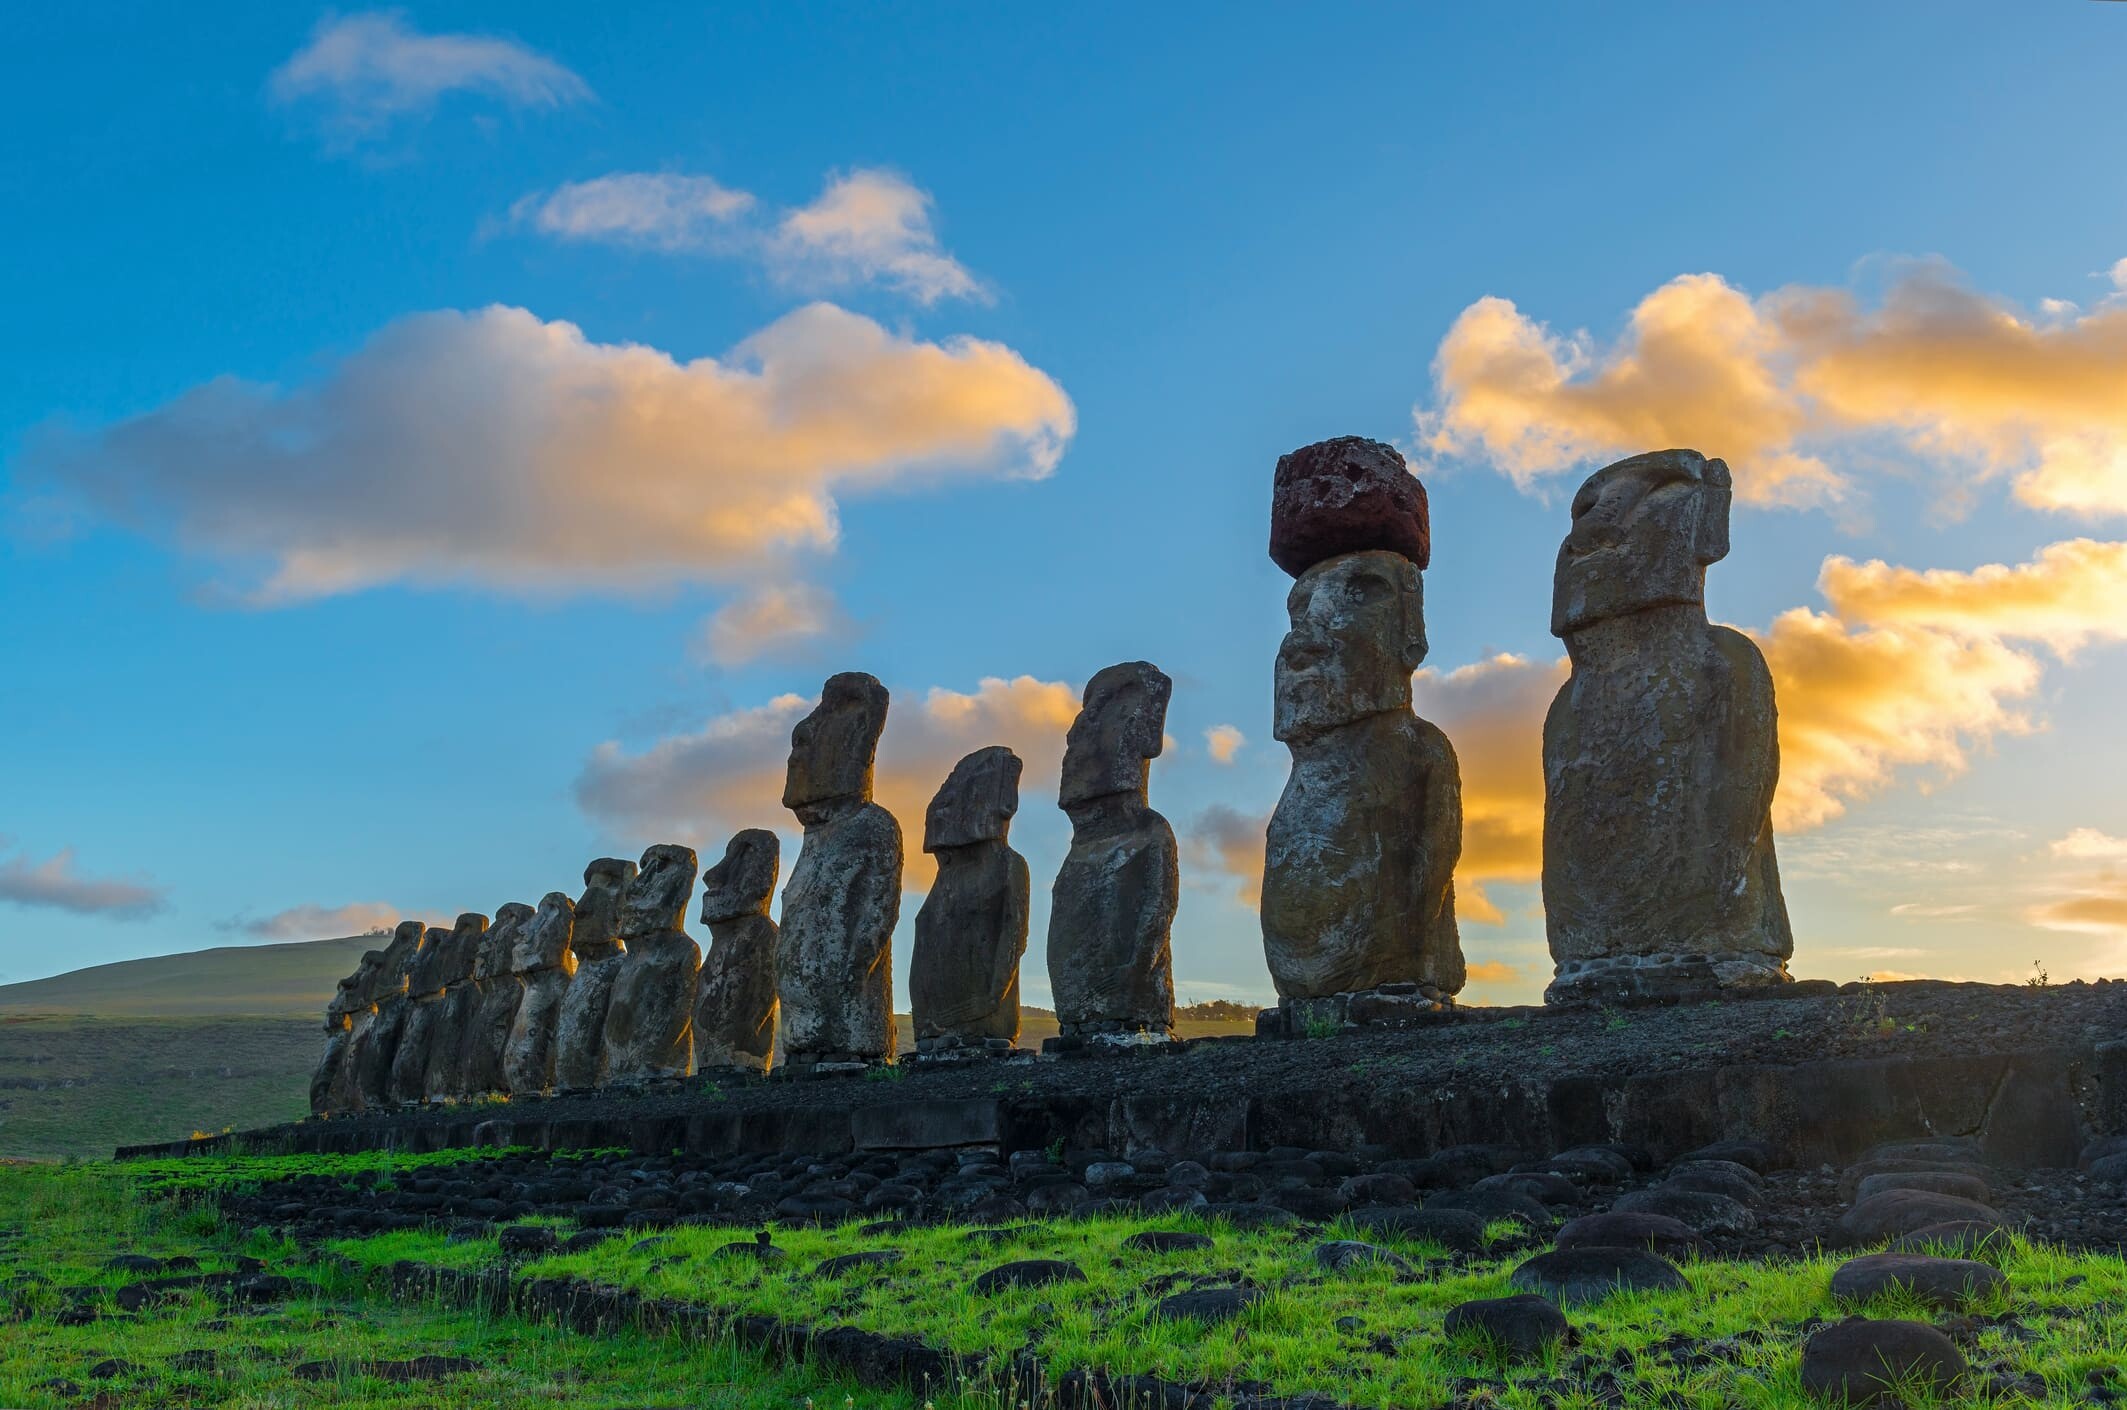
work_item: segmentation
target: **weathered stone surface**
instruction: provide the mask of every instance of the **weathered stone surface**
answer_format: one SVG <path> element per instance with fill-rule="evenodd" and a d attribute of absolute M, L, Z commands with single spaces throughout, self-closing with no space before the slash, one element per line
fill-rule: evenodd
<path fill-rule="evenodd" d="M 1554 1241 L 1556 1248 L 1607 1247 L 1643 1248 L 1657 1254 L 1674 1257 L 1694 1254 L 1703 1248 L 1704 1242 L 1693 1227 L 1671 1216 L 1646 1213 L 1607 1211 L 1574 1218 L 1559 1229 Z"/>
<path fill-rule="evenodd" d="M 1171 680 L 1148 662 L 1112 665 L 1097 673 L 1084 689 L 1082 708 L 1068 732 L 1059 801 L 1074 825 L 1071 847 L 1054 883 L 1046 958 L 1060 1025 L 1065 1033 L 1114 1030 L 1170 1033 L 1173 1021 L 1170 933 L 1179 898 L 1178 850 L 1171 827 L 1147 802 L 1149 762 L 1161 753 Z"/>
<path fill-rule="evenodd" d="M 522 986 L 522 996 L 505 1046 L 503 1067 L 505 1087 L 514 1096 L 543 1092 L 554 1085 L 556 1041 L 561 1008 L 577 964 L 572 945 L 575 905 L 565 893 L 551 892 L 542 898 L 538 910 L 519 936 L 512 955 L 512 970 Z"/>
<path fill-rule="evenodd" d="M 459 1089 L 462 1094 L 475 1095 L 506 1090 L 504 1059 L 512 1027 L 524 994 L 523 982 L 513 969 L 515 947 L 535 916 L 534 907 L 513 901 L 498 908 L 493 923 L 478 944 L 471 983 L 477 995 L 461 1041 L 462 1072 Z"/>
<path fill-rule="evenodd" d="M 1956 1196 L 1923 1191 L 1894 1189 L 1875 1194 L 1856 1203 L 1838 1219 L 1838 1229 L 1852 1244 L 1865 1244 L 1953 1221 L 2002 1225 L 2002 1215 L 1986 1204 Z"/>
<path fill-rule="evenodd" d="M 1444 734 L 1412 710 L 1411 674 L 1426 656 L 1421 578 L 1411 561 L 1384 549 L 1332 557 L 1304 571 L 1287 596 L 1290 627 L 1276 659 L 1275 734 L 1292 752 L 1292 770 L 1268 827 L 1260 916 L 1266 959 L 1281 997 L 1311 998 L 1373 990 L 1384 984 L 1429 985 L 1452 995 L 1467 978 L 1455 918 L 1452 877 L 1461 849 L 1461 789 L 1455 752 Z"/>
<path fill-rule="evenodd" d="M 1522 1294 L 1508 1297 L 1467 1301 L 1450 1309 L 1443 1323 L 1443 1331 L 1451 1337 L 1467 1333 L 1482 1337 L 1509 1360 L 1539 1357 L 1548 1347 L 1564 1338 L 1570 1328 L 1567 1319 L 1551 1302 L 1535 1294 Z"/>
<path fill-rule="evenodd" d="M 783 894 L 782 920 L 776 954 L 780 1040 L 789 1061 L 811 1061 L 827 1054 L 845 1054 L 861 1059 L 891 1059 L 897 1047 L 892 999 L 891 937 L 899 916 L 903 847 L 899 825 L 891 814 L 871 801 L 873 762 L 888 706 L 888 692 L 873 676 L 844 672 L 826 681 L 819 706 L 793 729 L 784 798 L 805 829 L 800 855 Z"/>
<path fill-rule="evenodd" d="M 1550 948 L 1558 969 L 1548 999 L 1634 997 L 1696 988 L 1785 982 L 1793 943 L 1778 879 L 1770 812 L 1779 770 L 1772 683 L 1762 655 L 1745 635 L 1706 621 L 1704 571 L 1727 554 L 1730 478 L 1724 463 L 1678 449 L 1636 456 L 1601 469 L 1581 487 L 1557 562 L 1552 628 L 1566 643 L 1573 671 L 1552 704 L 1543 734 L 1546 790 L 1543 885 Z"/>
<path fill-rule="evenodd" d="M 448 927 L 426 927 L 408 976 L 407 1007 L 400 1038 L 393 1055 L 389 1095 L 394 1102 L 418 1101 L 424 1099 L 429 1055 L 442 1013 L 444 993 L 441 965 L 452 935 Z"/>
<path fill-rule="evenodd" d="M 393 1089 L 393 1068 L 411 1002 L 408 996 L 409 979 L 425 943 L 426 928 L 421 921 L 409 920 L 398 923 L 373 986 L 374 1005 L 357 1015 L 351 1036 L 348 1067 L 351 1072 L 355 1099 L 349 1105 L 365 1109 L 385 1106 L 396 1100 Z"/>
<path fill-rule="evenodd" d="M 597 1087 L 604 1079 L 606 1070 L 605 1025 L 611 993 L 623 959 L 620 937 L 622 895 L 637 873 L 636 862 L 607 858 L 592 861 L 584 873 L 585 889 L 576 902 L 571 943 L 577 966 L 560 1005 L 555 1042 L 555 1086 L 564 1091 Z"/>
<path fill-rule="evenodd" d="M 431 1020 L 423 1094 L 427 1101 L 440 1101 L 464 1095 L 465 1043 L 479 1004 L 480 992 L 473 982 L 473 973 L 490 919 L 486 915 L 462 912 L 436 948 L 436 971 L 445 984 Z"/>
<path fill-rule="evenodd" d="M 311 1111 L 317 1113 L 350 1109 L 352 1079 L 348 1059 L 351 1049 L 355 1014 L 366 1011 L 372 1003 L 369 990 L 385 959 L 382 951 L 367 951 L 353 972 L 339 982 L 325 1012 L 326 1047 L 312 1076 L 309 1093 Z"/>
<path fill-rule="evenodd" d="M 910 979 L 911 1017 L 918 1042 L 950 1036 L 971 1043 L 990 1038 L 1016 1040 L 1020 1031 L 1019 970 L 1028 939 L 1030 878 L 1025 859 L 1008 845 L 1009 826 L 1017 807 L 1022 761 L 1011 749 L 994 745 L 961 758 L 932 800 L 926 816 L 925 850 L 937 858 L 938 874 L 917 916 Z"/>
<path fill-rule="evenodd" d="M 1833 1297 L 1845 1302 L 1861 1302 L 1891 1291 L 1900 1291 L 1934 1307 L 1949 1310 L 1960 1309 L 1969 1302 L 2006 1285 L 2006 1277 L 1998 1269 L 1980 1261 L 1902 1252 L 1887 1252 L 1850 1259 L 1834 1272 L 1829 1286 Z"/>
<path fill-rule="evenodd" d="M 684 846 L 661 843 L 646 850 L 623 896 L 620 938 L 624 951 L 607 1007 L 605 1041 L 608 1081 L 685 1076 L 692 1071 L 692 1023 L 701 958 L 699 948 L 682 927 L 699 871 L 696 852 Z"/>
<path fill-rule="evenodd" d="M 1597 1302 L 1619 1291 L 1658 1291 L 1682 1289 L 1689 1286 L 1680 1270 L 1659 1256 L 1642 1249 L 1584 1246 L 1537 1255 L 1517 1267 L 1508 1280 L 1513 1287 L 1548 1298 L 1563 1307 Z"/>
<path fill-rule="evenodd" d="M 1409 472 L 1400 453 L 1387 444 L 1358 437 L 1340 437 L 1303 447 L 1280 458 L 1275 470 L 1269 550 L 1273 562 L 1296 578 L 1327 558 L 1358 551 L 1387 550 L 1403 556 L 1421 570 L 1429 565 L 1430 541 L 1427 498 L 1422 484 Z"/>
<path fill-rule="evenodd" d="M 1961 1382 L 1968 1366 L 1954 1343 L 1940 1331 L 1923 1323 L 1898 1320 L 1871 1321 L 1855 1318 L 1818 1330 L 1805 1345 L 1801 1363 L 1801 1379 L 1804 1390 L 1818 1400 L 1855 1407 L 1905 1403 L 1907 1391 L 1944 1392 Z"/>
<path fill-rule="evenodd" d="M 779 870 L 780 841 L 765 829 L 746 829 L 731 838 L 723 860 L 704 874 L 701 920 L 709 927 L 711 942 L 701 968 L 694 1019 L 695 1066 L 698 1071 L 729 1068 L 765 1071 L 772 1062 L 778 1022 L 776 966 L 777 927 L 768 912 Z"/>

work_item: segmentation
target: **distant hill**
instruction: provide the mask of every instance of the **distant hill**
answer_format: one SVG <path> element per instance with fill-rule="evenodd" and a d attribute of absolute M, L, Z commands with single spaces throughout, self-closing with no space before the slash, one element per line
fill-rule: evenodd
<path fill-rule="evenodd" d="M 55 1013 L 123 1017 L 203 1018 L 245 1015 L 310 1018 L 319 1021 L 338 981 L 356 968 L 364 951 L 387 944 L 387 936 L 361 936 L 314 941 L 227 947 L 99 965 L 48 978 L 0 986 L 0 1013 Z"/>

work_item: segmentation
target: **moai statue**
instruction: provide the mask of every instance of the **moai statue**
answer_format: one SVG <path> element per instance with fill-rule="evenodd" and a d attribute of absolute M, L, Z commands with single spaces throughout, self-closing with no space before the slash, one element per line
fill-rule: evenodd
<path fill-rule="evenodd" d="M 1391 1008 L 1432 1007 L 1462 989 L 1466 977 L 1455 917 L 1452 876 L 1461 851 L 1461 791 L 1457 758 L 1443 731 L 1413 713 L 1411 675 L 1427 654 L 1422 585 L 1430 544 L 1426 495 L 1395 449 L 1379 442 L 1343 436 L 1281 456 L 1276 468 L 1271 537 L 1273 559 L 1297 579 L 1286 598 L 1290 626 L 1276 659 L 1274 733 L 1292 754 L 1291 774 L 1268 826 L 1259 920 L 1275 989 L 1287 1001 L 1381 992 L 1411 996 Z"/>
<path fill-rule="evenodd" d="M 535 913 L 531 906 L 513 901 L 500 907 L 477 948 L 471 982 L 477 996 L 461 1040 L 462 1067 L 459 1088 L 464 1095 L 478 1095 L 506 1090 L 503 1063 L 509 1037 L 524 992 L 522 981 L 513 971 L 513 954 Z"/>
<path fill-rule="evenodd" d="M 555 1042 L 554 1086 L 563 1091 L 589 1090 L 604 1082 L 606 1069 L 605 1028 L 610 995 L 624 957 L 620 937 L 622 896 L 637 874 L 636 862 L 606 857 L 591 862 L 584 873 L 585 888 L 575 905 L 571 944 L 576 966 L 559 1011 Z"/>
<path fill-rule="evenodd" d="M 384 961 L 372 985 L 373 1005 L 355 1015 L 349 1060 L 355 1095 L 352 1106 L 364 1109 L 385 1107 L 397 1099 L 393 1089 L 393 1068 L 412 1003 L 408 993 L 411 974 L 419 961 L 426 941 L 426 927 L 419 920 L 400 921 L 384 953 Z"/>
<path fill-rule="evenodd" d="M 1173 1012 L 1170 933 L 1179 898 L 1178 850 L 1171 826 L 1147 801 L 1149 765 L 1162 751 L 1171 679 L 1143 661 L 1112 665 L 1097 673 L 1085 687 L 1081 710 L 1068 732 L 1058 801 L 1073 823 L 1072 843 L 1054 884 L 1046 951 L 1051 984 L 1062 1035 L 1134 1035 L 1155 1040 L 1172 1036 Z"/>
<path fill-rule="evenodd" d="M 1573 523 L 1556 560 L 1552 630 L 1566 642 L 1572 672 L 1548 711 L 1543 743 L 1546 795 L 1542 884 L 1550 949 L 1558 968 L 1547 1001 L 1624 998 L 1784 982 L 1793 940 L 1778 878 L 1770 811 L 1779 772 L 1773 681 L 1759 649 L 1740 632 L 1708 623 L 1704 602 L 1705 569 L 1728 553 L 1731 482 L 1726 464 L 1687 449 L 1628 457 L 1593 474 L 1573 498 Z"/>
<path fill-rule="evenodd" d="M 489 919 L 478 913 L 461 913 L 446 936 L 439 954 L 438 969 L 444 981 L 444 992 L 432 1028 L 424 1080 L 424 1096 L 432 1103 L 465 1096 L 465 1045 L 481 996 L 472 978 Z"/>
<path fill-rule="evenodd" d="M 891 939 L 899 914 L 903 852 L 900 826 L 888 811 L 872 802 L 874 759 L 888 709 L 888 692 L 874 676 L 844 672 L 826 680 L 819 705 L 793 729 L 783 802 L 796 814 L 804 830 L 801 852 L 785 890 L 776 964 L 781 1039 L 786 1061 L 794 1063 L 890 1061 L 897 1050 L 892 997 Z"/>
<path fill-rule="evenodd" d="M 698 946 L 683 928 L 699 869 L 697 855 L 690 847 L 666 844 L 649 847 L 622 899 L 621 938 L 625 951 L 608 1003 L 605 1036 L 608 1082 L 688 1076 L 693 1066 L 692 1018 L 701 959 Z"/>
<path fill-rule="evenodd" d="M 1028 939 L 1030 882 L 1027 863 L 1006 841 L 1018 803 L 1023 761 L 1009 748 L 992 745 L 961 758 L 931 802 L 926 817 L 924 850 L 937 858 L 938 875 L 917 915 L 909 985 L 913 1023 L 919 1050 L 983 1045 L 997 1039 L 1008 1048 L 1020 1034 L 1019 969 Z"/>
<path fill-rule="evenodd" d="M 571 945 L 576 904 L 564 893 L 552 892 L 544 896 L 533 918 L 520 933 L 511 956 L 511 969 L 522 987 L 522 994 L 504 1050 L 503 1070 L 506 1089 L 513 1096 L 538 1094 L 554 1086 L 556 1037 L 562 1004 L 577 964 Z"/>
<path fill-rule="evenodd" d="M 452 930 L 444 927 L 426 927 L 409 971 L 406 1012 L 400 1038 L 393 1054 L 389 1090 L 390 1099 L 397 1104 L 425 1100 L 430 1058 L 446 1016 L 446 964 L 452 951 Z"/>
<path fill-rule="evenodd" d="M 355 971 L 339 981 L 325 1011 L 326 1049 L 310 1083 L 310 1108 L 314 1115 L 351 1109 L 352 1072 L 349 1064 L 355 1015 L 370 1006 L 369 990 L 385 959 L 382 951 L 365 951 Z"/>
<path fill-rule="evenodd" d="M 695 1067 L 698 1072 L 726 1068 L 765 1071 L 772 1064 L 778 1019 L 776 956 L 778 929 L 768 913 L 779 869 L 779 839 L 767 829 L 746 829 L 731 838 L 722 861 L 704 873 L 701 918 L 712 938 L 702 965 L 694 1016 Z"/>

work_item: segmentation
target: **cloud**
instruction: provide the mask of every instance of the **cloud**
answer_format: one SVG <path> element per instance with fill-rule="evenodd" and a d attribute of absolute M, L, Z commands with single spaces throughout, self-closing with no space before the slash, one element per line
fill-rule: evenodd
<path fill-rule="evenodd" d="M 739 222 L 757 203 L 749 193 L 728 189 L 710 177 L 663 173 L 617 173 L 521 197 L 510 209 L 511 220 L 553 238 L 574 242 L 605 242 L 672 253 L 728 250 L 740 236 Z"/>
<path fill-rule="evenodd" d="M 2055 856 L 2080 860 L 2127 861 L 2127 839 L 2118 838 L 2092 828 L 2079 827 L 2049 844 L 2049 849 Z"/>
<path fill-rule="evenodd" d="M 2006 477 L 2026 505 L 2084 515 L 2127 514 L 2127 400 L 2117 392 L 2127 373 L 2127 299 L 2113 294 L 2088 311 L 2054 300 L 2034 316 L 2010 301 L 1977 292 L 1941 260 L 1894 262 L 1881 299 L 1868 304 L 1847 289 L 1794 285 L 1754 298 L 1713 273 L 1683 274 L 1640 300 L 1619 339 L 1607 346 L 1584 332 L 1560 335 L 1500 297 L 1482 298 L 1459 316 L 1436 351 L 1433 402 L 1414 411 L 1421 443 L 1437 456 L 1485 456 L 1524 489 L 1616 456 L 1664 446 L 1690 445 L 1730 460 L 1740 498 L 1762 504 L 1827 504 L 1851 495 L 1851 476 L 1831 465 L 1883 443 L 1969 478 Z"/>
<path fill-rule="evenodd" d="M 2037 904 L 2026 912 L 2029 922 L 2046 929 L 2113 936 L 2127 934 L 2127 887 L 2109 890 L 2098 889 Z"/>
<path fill-rule="evenodd" d="M 1231 765 L 1246 742 L 1244 734 L 1236 727 L 1230 724 L 1217 724 L 1204 731 L 1207 750 L 1213 761 L 1222 765 Z"/>
<path fill-rule="evenodd" d="M 1885 626 L 1916 626 L 1965 635 L 2001 636 L 2040 641 L 2065 660 L 2091 641 L 2115 641 L 2127 636 L 2127 544 L 2078 538 L 2044 546 L 2030 562 L 2014 566 L 1989 563 L 1971 571 L 1896 569 L 1879 560 L 1859 564 L 1840 556 L 1825 560 L 1818 585 L 1834 612 L 1843 618 Z"/>
<path fill-rule="evenodd" d="M 621 172 L 528 195 L 511 204 L 509 222 L 558 240 L 612 244 L 667 253 L 747 258 L 760 265 L 777 284 L 815 294 L 876 284 L 929 306 L 947 298 L 992 302 L 991 290 L 942 248 L 933 224 L 933 198 L 899 172 L 868 167 L 833 175 L 811 203 L 763 214 L 755 197 L 703 175 Z"/>
<path fill-rule="evenodd" d="M 705 623 L 699 645 L 702 654 L 719 665 L 735 666 L 769 655 L 788 655 L 796 649 L 847 635 L 850 627 L 832 593 L 813 584 L 797 583 L 787 585 L 767 584 L 734 599 L 717 610 Z"/>
<path fill-rule="evenodd" d="M 1541 752 L 1543 723 L 1552 700 L 1567 674 L 1563 658 L 1541 663 L 1509 652 L 1444 672 L 1428 666 L 1413 676 L 1414 705 L 1420 715 L 1442 728 L 1455 748 L 1462 780 L 1464 820 L 1463 852 L 1456 873 L 1458 915 L 1464 920 L 1502 925 L 1506 918 L 1488 894 L 1488 883 L 1533 883 L 1541 876 L 1544 791 Z"/>
<path fill-rule="evenodd" d="M 1910 947 L 1846 947 L 1833 949 L 1829 952 L 1849 957 L 1869 959 L 1911 958 L 1920 957 L 1929 952 L 1923 949 Z M 1893 907 L 1893 914 L 1900 913 L 1901 908 Z"/>
<path fill-rule="evenodd" d="M 1467 964 L 1466 968 L 1468 982 L 1472 985 L 1500 985 L 1512 983 L 1520 977 L 1520 971 L 1514 966 L 1500 961 L 1482 961 Z"/>
<path fill-rule="evenodd" d="M 312 106 L 331 145 L 343 148 L 379 134 L 400 119 L 429 115 L 445 95 L 462 92 L 487 96 L 515 108 L 554 108 L 593 99 L 588 83 L 561 64 L 509 38 L 467 33 L 424 34 L 410 26 L 399 11 L 373 11 L 321 18 L 306 44 L 269 76 L 267 93 L 278 104 Z"/>
<path fill-rule="evenodd" d="M 323 907 L 311 904 L 299 905 L 260 919 L 231 922 L 228 926 L 258 937 L 281 940 L 307 940 L 357 936 L 390 929 L 402 917 L 397 908 L 381 902 L 354 902 L 335 907 Z"/>
<path fill-rule="evenodd" d="M 731 833 L 743 827 L 792 828 L 794 820 L 780 804 L 791 728 L 813 708 L 813 699 L 791 694 L 713 718 L 694 732 L 667 737 L 636 753 L 610 740 L 595 747 L 574 784 L 577 802 L 590 816 L 631 834 L 720 846 Z M 1007 744 L 1025 760 L 1021 802 L 1056 793 L 1065 733 L 1079 708 L 1079 692 L 1067 683 L 985 677 L 971 693 L 935 687 L 912 701 L 904 696 L 890 708 L 876 763 L 875 798 L 898 817 L 904 830 L 907 881 L 913 890 L 927 883 L 933 865 L 920 849 L 927 804 L 956 762 L 967 753 L 992 744 Z"/>
<path fill-rule="evenodd" d="M 194 388 L 161 408 L 90 433 L 47 430 L 25 456 L 31 484 L 62 511 L 87 512 L 169 541 L 215 565 L 228 588 L 257 604 L 286 603 L 389 584 L 476 587 L 529 596 L 632 591 L 697 581 L 761 581 L 798 550 L 830 551 L 838 538 L 837 498 L 959 475 L 1036 479 L 1051 472 L 1076 425 L 1064 390 L 1005 346 L 967 337 L 921 342 L 827 303 L 792 311 L 723 357 L 681 362 L 653 347 L 592 342 L 576 326 L 508 307 L 417 314 L 390 324 L 312 384 L 288 390 L 223 377 Z"/>
<path fill-rule="evenodd" d="M 1256 908 L 1260 903 L 1269 813 L 1246 813 L 1225 804 L 1212 804 L 1197 815 L 1182 839 L 1186 869 L 1197 869 L 1230 879 L 1235 885 L 1235 897 L 1245 908 Z"/>
<path fill-rule="evenodd" d="M 1950 920 L 1968 920 L 1976 918 L 1979 908 L 1976 904 L 1936 904 L 1909 902 L 1892 905 L 1889 913 L 1902 919 L 1935 921 Z M 1853 950 L 1845 953 L 1862 954 L 1881 954 L 1887 956 L 1917 954 L 1923 952 L 1910 950 L 1887 950 L 1873 951 Z"/>
<path fill-rule="evenodd" d="M 82 915 L 104 916 L 124 920 L 144 919 L 164 909 L 167 890 L 144 879 L 97 878 L 76 872 L 74 850 L 66 847 L 40 863 L 23 854 L 0 862 L 0 900 L 24 907 L 56 909 Z"/>

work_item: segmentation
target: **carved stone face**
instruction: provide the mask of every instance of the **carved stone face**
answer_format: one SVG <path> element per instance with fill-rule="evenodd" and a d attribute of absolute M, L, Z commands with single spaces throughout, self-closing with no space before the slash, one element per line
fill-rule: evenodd
<path fill-rule="evenodd" d="M 1058 803 L 1065 808 L 1110 795 L 1145 791 L 1150 760 L 1162 753 L 1165 715 L 1172 687 L 1170 678 L 1147 662 L 1131 662 L 1110 666 L 1097 673 L 1084 689 L 1081 711 L 1068 731 Z"/>
<path fill-rule="evenodd" d="M 965 756 L 956 765 L 931 802 L 926 814 L 924 850 L 928 852 L 1006 838 L 1018 805 L 1023 761 L 1006 746 L 990 746 Z"/>
<path fill-rule="evenodd" d="M 1555 575 L 1552 631 L 1561 636 L 1596 622 L 1661 606 L 1703 603 L 1705 568 L 1727 555 L 1731 480 L 1725 463 L 1686 449 L 1635 456 L 1600 469 L 1581 486 L 1572 503 L 1573 524 L 1560 549 Z"/>
<path fill-rule="evenodd" d="M 746 829 L 732 836 L 723 859 L 704 874 L 701 919 L 706 924 L 767 912 L 779 871 L 780 844 L 775 834 L 763 829 Z"/>
<path fill-rule="evenodd" d="M 523 903 L 510 902 L 498 908 L 492 924 L 483 937 L 477 951 L 473 978 L 485 981 L 510 973 L 515 947 L 535 913 L 532 907 Z"/>
<path fill-rule="evenodd" d="M 623 903 L 621 934 L 623 941 L 684 929 L 684 913 L 691 898 L 698 872 L 697 854 L 690 848 L 672 844 L 654 845 L 643 854 L 639 871 L 626 890 Z"/>
<path fill-rule="evenodd" d="M 585 889 L 576 904 L 572 935 L 572 947 L 579 959 L 602 958 L 612 953 L 620 932 L 622 895 L 637 873 L 636 863 L 618 858 L 602 858 L 589 863 L 584 874 Z"/>
<path fill-rule="evenodd" d="M 570 948 L 573 931 L 575 904 L 565 893 L 553 892 L 543 897 L 536 913 L 518 935 L 511 959 L 512 972 L 527 973 L 550 969 L 573 969 Z"/>
<path fill-rule="evenodd" d="M 1288 594 L 1289 630 L 1281 644 L 1276 664 L 1274 736 L 1281 741 L 1301 740 L 1382 712 L 1410 706 L 1410 676 L 1428 653 L 1423 618 L 1422 578 L 1412 561 L 1398 553 L 1376 550 L 1330 558 L 1302 574 Z"/>
<path fill-rule="evenodd" d="M 875 677 L 851 671 L 833 676 L 825 683 L 819 705 L 793 729 L 783 804 L 793 810 L 846 798 L 870 799 L 877 743 L 888 711 L 888 692 Z"/>

